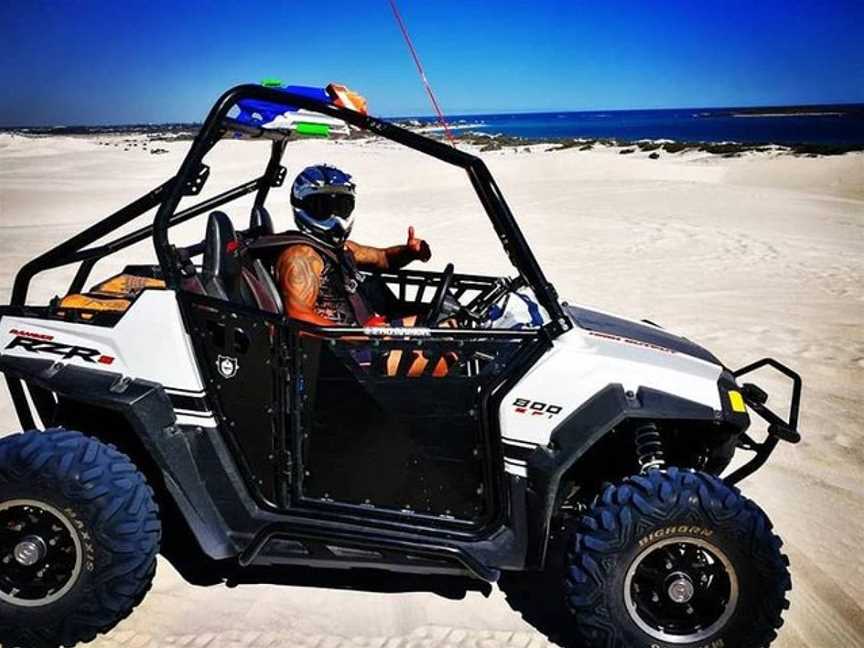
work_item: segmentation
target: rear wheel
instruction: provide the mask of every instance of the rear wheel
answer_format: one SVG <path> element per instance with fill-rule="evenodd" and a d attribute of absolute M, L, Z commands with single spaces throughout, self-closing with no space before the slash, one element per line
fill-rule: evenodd
<path fill-rule="evenodd" d="M 23 607 L 37 607 L 49 604 L 62 598 L 76 583 L 82 571 L 84 554 L 81 539 L 69 516 L 45 501 L 34 499 L 14 499 L 0 502 L 0 564 L 3 568 L 0 578 L 0 602 Z"/>
<path fill-rule="evenodd" d="M 70 646 L 91 640 L 116 625 L 143 599 L 154 574 L 161 530 L 152 491 L 130 460 L 111 447 L 72 431 L 50 430 L 43 432 L 29 432 L 0 439 L 0 645 L 4 648 Z"/>

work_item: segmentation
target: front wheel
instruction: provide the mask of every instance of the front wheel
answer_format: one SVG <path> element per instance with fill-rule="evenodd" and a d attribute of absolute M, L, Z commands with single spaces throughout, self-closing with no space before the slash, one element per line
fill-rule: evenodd
<path fill-rule="evenodd" d="M 780 551 L 781 544 L 764 512 L 734 489 L 712 475 L 672 468 L 625 479 L 621 484 L 609 486 L 576 524 L 565 560 L 564 586 L 575 633 L 584 645 L 599 648 L 756 648 L 770 645 L 782 623 L 782 611 L 789 607 L 785 594 L 792 587 L 786 558 Z"/>
<path fill-rule="evenodd" d="M 54 648 L 89 641 L 116 625 L 140 602 L 151 585 L 162 532 L 153 493 L 144 478 L 127 457 L 111 447 L 75 432 L 58 429 L 41 432 L 33 431 L 0 439 L 0 648 Z"/>

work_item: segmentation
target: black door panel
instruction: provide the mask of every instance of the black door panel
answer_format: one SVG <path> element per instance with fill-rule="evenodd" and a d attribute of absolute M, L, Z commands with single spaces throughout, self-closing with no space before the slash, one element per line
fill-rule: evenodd
<path fill-rule="evenodd" d="M 265 503 L 272 506 L 288 504 L 290 473 L 280 468 L 277 461 L 284 456 L 283 434 L 287 424 L 279 386 L 282 381 L 278 354 L 280 327 L 272 318 L 263 317 L 261 313 L 231 303 L 198 296 L 184 295 L 193 342 L 206 386 L 209 400 L 221 432 L 232 449 L 251 491 Z"/>
<path fill-rule="evenodd" d="M 490 442 L 478 412 L 487 387 L 498 379 L 523 340 L 444 339 L 354 340 L 299 337 L 302 379 L 298 384 L 297 402 L 302 404 L 301 427 L 301 497 L 321 503 L 348 504 L 385 512 L 453 519 L 479 524 L 490 516 Z"/>

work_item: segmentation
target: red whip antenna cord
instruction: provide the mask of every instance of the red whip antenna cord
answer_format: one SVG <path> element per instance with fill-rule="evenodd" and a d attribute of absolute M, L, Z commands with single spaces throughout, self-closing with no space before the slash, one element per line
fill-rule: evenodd
<path fill-rule="evenodd" d="M 448 139 L 453 146 L 456 147 L 456 142 L 425 73 L 424 69 L 410 37 L 405 24 L 397 7 L 396 0 L 389 0 L 391 8 L 417 68 L 419 74 L 436 113 L 439 122 L 443 128 Z"/>

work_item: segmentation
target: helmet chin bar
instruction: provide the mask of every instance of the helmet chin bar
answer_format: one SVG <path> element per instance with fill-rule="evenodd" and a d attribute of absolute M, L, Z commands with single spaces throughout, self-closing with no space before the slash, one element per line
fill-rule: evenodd
<path fill-rule="evenodd" d="M 300 230 L 312 236 L 327 245 L 342 246 L 348 239 L 353 227 L 354 215 L 344 218 L 333 215 L 323 220 L 318 220 L 311 217 L 302 209 L 294 207 L 295 222 Z"/>

